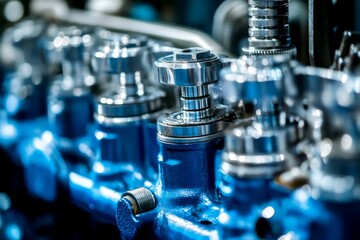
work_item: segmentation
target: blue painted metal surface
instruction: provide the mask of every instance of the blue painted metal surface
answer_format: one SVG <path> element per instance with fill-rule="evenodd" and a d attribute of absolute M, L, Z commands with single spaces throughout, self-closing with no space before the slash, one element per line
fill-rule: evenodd
<path fill-rule="evenodd" d="M 283 217 L 282 222 L 284 229 L 284 235 L 286 233 L 296 239 L 327 239 L 331 240 L 340 239 L 359 239 L 360 235 L 360 230 L 357 223 L 360 221 L 360 205 L 358 201 L 353 201 L 344 203 L 314 199 L 311 195 L 311 189 L 307 186 L 295 192 L 290 199 L 289 199 L 282 204 Z"/>
<path fill-rule="evenodd" d="M 205 142 L 182 144 L 172 144 L 159 141 L 160 150 L 159 157 L 159 178 L 155 187 L 151 188 L 155 193 L 157 202 L 157 206 L 154 210 L 133 217 L 131 204 L 127 199 L 123 199 L 118 202 L 117 215 L 117 223 L 122 236 L 126 239 L 140 238 L 145 236 L 158 239 L 166 239 L 170 238 L 179 239 L 207 239 L 212 236 L 216 236 L 215 226 L 219 212 L 219 196 L 215 184 L 215 179 L 216 173 L 214 169 L 215 159 L 216 154 L 223 146 L 223 137 Z"/>
<path fill-rule="evenodd" d="M 145 154 L 144 159 L 145 157 L 145 172 L 144 172 L 148 179 L 152 181 L 156 181 L 158 177 L 158 155 L 160 150 L 159 147 L 157 140 L 157 129 L 156 118 L 154 119 L 150 119 L 144 123 L 143 127 L 144 137 L 143 141 Z"/>
<path fill-rule="evenodd" d="M 136 169 L 133 171 L 142 171 L 144 168 L 144 159 L 143 136 L 143 124 L 141 119 L 137 120 L 131 121 L 125 123 L 113 125 L 114 126 L 106 126 L 102 124 L 97 124 L 97 129 L 95 135 L 99 145 L 98 147 L 97 158 L 101 161 L 107 162 L 115 164 L 132 165 Z"/>
<path fill-rule="evenodd" d="M 221 182 L 220 187 L 222 195 L 223 207 L 220 216 L 219 214 L 220 230 L 220 235 L 222 239 L 277 239 L 282 233 L 281 229 L 277 223 L 279 216 L 282 217 L 280 213 L 277 212 L 277 202 L 284 198 L 287 198 L 290 194 L 289 190 L 276 184 L 273 179 L 265 178 L 258 178 L 254 179 L 250 178 L 245 178 L 241 179 L 233 177 L 229 175 L 224 175 Z"/>

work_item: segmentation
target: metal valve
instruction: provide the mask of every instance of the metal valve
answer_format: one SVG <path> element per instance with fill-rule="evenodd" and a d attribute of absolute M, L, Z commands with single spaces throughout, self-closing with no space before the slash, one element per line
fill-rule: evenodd
<path fill-rule="evenodd" d="M 180 98 L 181 111 L 160 117 L 158 120 L 158 138 L 164 140 L 180 141 L 184 139 L 193 138 L 191 141 L 203 140 L 213 134 L 221 132 L 225 126 L 223 120 L 230 115 L 226 108 L 222 106 L 213 107 L 209 93 L 208 85 L 219 80 L 218 73 L 222 67 L 222 63 L 219 56 L 207 50 L 199 48 L 189 48 L 180 51 L 174 52 L 174 54 L 162 58 L 155 62 L 156 67 L 155 72 L 155 77 L 160 83 L 174 86 L 179 86 L 181 91 Z"/>

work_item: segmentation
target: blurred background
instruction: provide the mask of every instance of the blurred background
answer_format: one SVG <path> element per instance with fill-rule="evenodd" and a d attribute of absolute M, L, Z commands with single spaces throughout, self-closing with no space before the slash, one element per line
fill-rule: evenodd
<path fill-rule="evenodd" d="M 240 49 L 246 44 L 247 34 L 247 0 L 175 0 L 171 1 L 163 0 L 151 0 L 147 1 L 135 0 L 79 0 L 75 1 L 67 0 L 0 0 L 0 36 L 5 28 L 10 26 L 26 16 L 47 12 L 48 15 L 57 14 L 65 14 L 71 8 L 93 11 L 147 21 L 167 23 L 188 27 L 203 31 L 211 36 L 232 53 L 235 55 L 240 55 Z M 318 0 L 317 2 L 321 7 L 314 10 L 319 17 L 319 21 L 313 21 L 316 24 L 315 29 L 326 39 L 319 42 L 328 41 L 322 45 L 330 44 L 330 52 L 333 53 L 334 49 L 339 46 L 344 29 L 360 30 L 360 16 L 356 13 L 360 12 L 360 1 L 338 0 Z M 297 47 L 299 60 L 308 65 L 308 0 L 292 0 L 290 3 L 290 18 L 292 42 Z"/>

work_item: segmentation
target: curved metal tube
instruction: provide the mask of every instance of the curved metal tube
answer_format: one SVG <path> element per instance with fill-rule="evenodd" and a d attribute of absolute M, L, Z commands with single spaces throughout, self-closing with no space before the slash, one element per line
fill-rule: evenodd
<path fill-rule="evenodd" d="M 170 41 L 178 47 L 185 48 L 197 46 L 207 49 L 220 54 L 231 56 L 223 47 L 205 33 L 192 29 L 158 23 L 152 23 L 116 16 L 112 16 L 94 12 L 84 11 L 71 9 L 67 14 L 64 15 L 52 16 L 58 21 L 66 23 L 99 27 L 102 27 L 118 31 L 121 31 L 129 33 L 143 34 L 153 38 Z"/>

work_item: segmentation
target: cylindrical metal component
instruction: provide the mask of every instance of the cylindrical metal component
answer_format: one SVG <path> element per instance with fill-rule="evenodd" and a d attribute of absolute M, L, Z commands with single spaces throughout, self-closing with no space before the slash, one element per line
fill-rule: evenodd
<path fill-rule="evenodd" d="M 272 57 L 255 58 L 257 57 L 245 58 L 233 63 L 229 68 L 225 68 L 221 73 L 223 86 L 223 91 L 226 102 L 236 106 L 249 104 L 253 105 L 253 111 L 246 114 L 254 114 L 254 117 L 241 122 L 235 128 L 228 130 L 225 134 L 226 145 L 223 153 L 222 172 L 240 178 L 252 177 L 271 178 L 274 174 L 283 170 L 287 167 L 297 165 L 299 161 L 297 159 L 294 150 L 295 145 L 303 138 L 303 134 L 304 122 L 296 117 L 283 112 L 284 98 L 284 75 L 283 71 L 285 68 L 282 63 L 284 56 L 270 56 Z"/>
<path fill-rule="evenodd" d="M 215 136 L 219 138 L 219 133 L 223 130 L 226 124 L 224 121 L 230 114 L 224 106 L 214 107 L 211 104 L 211 98 L 209 94 L 208 85 L 219 80 L 219 70 L 223 66 L 219 56 L 201 48 L 190 48 L 175 52 L 172 55 L 164 57 L 155 62 L 155 76 L 161 83 L 176 86 L 180 86 L 181 94 L 180 101 L 181 111 L 164 116 L 158 117 L 158 139 L 165 142 L 172 141 L 179 143 L 195 142 L 208 140 Z"/>
<path fill-rule="evenodd" d="M 134 216 L 139 214 L 144 213 L 153 209 L 156 207 L 156 201 L 155 197 L 151 191 L 143 187 L 126 192 L 122 195 L 122 199 L 127 199 L 131 203 Z"/>
<path fill-rule="evenodd" d="M 271 55 L 284 54 L 289 56 L 290 58 L 296 56 L 296 49 L 291 44 L 290 31 L 288 21 L 289 0 L 274 0 L 270 1 L 258 0 L 249 0 L 249 36 L 248 41 L 249 45 L 248 48 L 244 48 L 243 51 L 246 55 Z"/>

